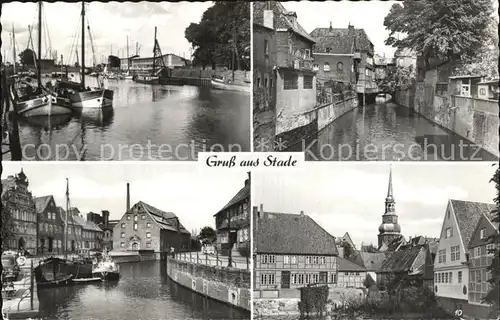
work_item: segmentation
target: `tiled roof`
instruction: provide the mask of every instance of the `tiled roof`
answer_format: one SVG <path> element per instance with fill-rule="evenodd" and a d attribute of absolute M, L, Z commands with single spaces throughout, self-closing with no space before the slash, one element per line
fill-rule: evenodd
<path fill-rule="evenodd" d="M 440 239 L 421 236 L 417 236 L 417 237 L 412 238 L 410 242 L 413 245 L 421 245 L 428 244 L 431 255 L 437 253 L 438 248 L 439 244 L 439 240 Z"/>
<path fill-rule="evenodd" d="M 324 52 L 327 46 L 332 49 L 331 53 L 342 54 L 350 54 L 355 52 L 353 51 L 367 51 L 372 52 L 371 43 L 364 29 L 353 29 L 353 37 L 349 37 L 349 28 L 315 28 L 310 34 L 316 41 L 314 52 Z"/>
<path fill-rule="evenodd" d="M 339 255 L 335 243 L 335 238 L 326 231 L 311 218 L 306 215 L 289 214 L 264 212 L 258 221 L 256 235 L 254 239 L 256 243 L 256 252 L 261 253 L 294 254 Z"/>
<path fill-rule="evenodd" d="M 392 252 L 378 252 L 374 253 L 366 252 L 360 252 L 361 257 L 363 261 L 363 263 L 365 267 L 368 271 L 377 271 L 382 265 L 385 260 L 390 256 L 391 256 Z"/>
<path fill-rule="evenodd" d="M 315 38 L 314 40 L 297 21 L 294 25 L 291 20 L 291 16 L 297 17 L 296 13 L 287 11 L 281 3 L 276 1 L 267 1 L 265 2 L 260 1 L 256 2 L 253 2 L 253 23 L 263 25 L 264 10 L 272 10 L 274 17 L 274 23 L 275 29 L 291 29 L 297 34 L 311 42 L 315 42 Z"/>
<path fill-rule="evenodd" d="M 342 272 L 349 271 L 367 271 L 366 268 L 363 267 L 344 258 L 339 257 L 337 260 L 338 271 Z"/>
<path fill-rule="evenodd" d="M 35 197 L 34 200 L 35 206 L 37 214 L 43 213 L 47 206 L 53 196 L 51 195 L 47 195 L 49 196 Z"/>
<path fill-rule="evenodd" d="M 66 212 L 62 207 L 58 206 L 57 208 L 59 212 L 61 218 L 64 223 L 66 219 Z M 69 214 L 68 217 L 68 225 L 81 225 L 73 219 L 73 215 Z"/>
<path fill-rule="evenodd" d="M 221 210 L 214 215 L 215 216 L 232 206 L 248 198 L 250 198 L 250 183 L 245 183 L 245 186 L 241 189 L 238 192 Z"/>
<path fill-rule="evenodd" d="M 392 240 L 388 243 L 383 243 L 379 249 L 379 251 L 385 251 L 392 252 L 398 250 L 399 247 L 400 249 L 400 246 L 404 245 L 407 243 L 405 238 L 401 235 L 400 236 Z"/>
<path fill-rule="evenodd" d="M 414 246 L 403 250 L 397 251 L 393 253 L 383 262 L 381 266 L 377 272 L 383 273 L 390 272 L 409 272 L 414 262 L 423 248 L 425 250 L 424 246 Z"/>
<path fill-rule="evenodd" d="M 450 200 L 451 205 L 456 218 L 463 243 L 464 246 L 467 247 L 471 238 L 473 232 L 482 214 L 488 215 L 497 207 L 493 204 L 476 202 L 456 200 Z"/>
<path fill-rule="evenodd" d="M 163 229 L 173 231 L 177 231 L 177 226 L 171 223 L 166 219 L 173 219 L 177 217 L 174 213 L 170 212 L 166 212 L 156 208 L 140 200 L 137 204 L 142 206 L 146 212 L 148 212 L 158 225 Z M 179 221 L 180 229 L 180 233 L 189 233 Z"/>

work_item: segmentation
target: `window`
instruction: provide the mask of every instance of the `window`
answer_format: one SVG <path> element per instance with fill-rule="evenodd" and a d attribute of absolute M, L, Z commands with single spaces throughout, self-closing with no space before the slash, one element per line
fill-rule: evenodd
<path fill-rule="evenodd" d="M 446 231 L 446 238 L 450 238 L 452 235 L 452 228 L 447 228 Z"/>
<path fill-rule="evenodd" d="M 261 274 L 261 284 L 266 285 L 274 285 L 275 283 L 275 274 Z"/>
<path fill-rule="evenodd" d="M 460 259 L 460 250 L 459 246 L 454 246 L 452 247 L 451 248 L 451 261 L 461 260 Z"/>
<path fill-rule="evenodd" d="M 275 256 L 273 255 L 262 255 L 261 258 L 261 263 L 266 264 L 272 264 L 276 263 L 275 260 Z"/>
<path fill-rule="evenodd" d="M 448 273 L 444 273 L 444 283 L 448 283 Z"/>
<path fill-rule="evenodd" d="M 486 254 L 489 255 L 493 255 L 494 253 L 495 245 L 493 244 L 490 244 L 486 245 Z"/>
<path fill-rule="evenodd" d="M 300 285 L 304 284 L 304 274 L 299 274 L 298 277 L 298 284 L 302 284 Z"/>
<path fill-rule="evenodd" d="M 138 216 L 136 215 L 134 215 L 134 221 L 137 221 L 138 220 Z"/>
<path fill-rule="evenodd" d="M 298 276 L 298 274 L 291 274 L 291 284 L 297 284 Z"/>
<path fill-rule="evenodd" d="M 130 215 L 127 215 L 126 218 L 128 220 L 130 220 Z"/>
<path fill-rule="evenodd" d="M 458 283 L 462 283 L 462 271 L 458 271 Z"/>
<path fill-rule="evenodd" d="M 125 243 L 123 242 L 121 242 L 120 245 L 121 248 L 124 248 L 125 247 Z"/>
<path fill-rule="evenodd" d="M 265 55 L 269 55 L 269 44 L 268 40 L 264 40 L 264 53 Z"/>
<path fill-rule="evenodd" d="M 326 47 L 326 51 L 325 49 L 326 53 L 330 53 L 332 50 L 332 48 L 330 47 Z"/>
<path fill-rule="evenodd" d="M 125 223 L 122 223 L 121 226 L 121 228 L 125 228 Z"/>
<path fill-rule="evenodd" d="M 151 243 L 149 242 L 147 242 L 146 245 L 147 248 L 150 248 L 151 247 Z"/>
<path fill-rule="evenodd" d="M 323 67 L 323 71 L 328 72 L 330 71 L 330 66 L 328 62 L 325 62 Z"/>
<path fill-rule="evenodd" d="M 149 232 L 147 232 L 146 235 L 147 238 L 151 238 L 151 233 Z"/>
<path fill-rule="evenodd" d="M 312 274 L 313 283 L 318 283 L 319 281 L 319 274 L 315 273 L 316 274 Z"/>
<path fill-rule="evenodd" d="M 452 278 L 453 273 L 451 272 L 449 272 L 449 283 L 453 283 Z"/>
<path fill-rule="evenodd" d="M 313 64 L 313 71 L 318 71 L 319 69 L 319 65 L 317 64 Z"/>
<path fill-rule="evenodd" d="M 446 263 L 446 251 L 444 248 L 443 250 L 439 250 L 438 257 L 438 262 L 441 263 Z"/>
<path fill-rule="evenodd" d="M 145 215 L 141 215 L 141 219 L 144 220 L 146 216 Z"/>
<path fill-rule="evenodd" d="M 313 77 L 311 76 L 304 76 L 304 83 L 303 85 L 304 89 L 313 89 Z"/>
<path fill-rule="evenodd" d="M 267 76 L 264 80 L 264 87 L 267 88 L 268 86 L 268 81 Z"/>
<path fill-rule="evenodd" d="M 320 264 L 326 264 L 326 257 L 320 257 Z"/>
<path fill-rule="evenodd" d="M 337 65 L 337 71 L 339 72 L 343 72 L 343 64 L 342 62 L 338 62 Z"/>
<path fill-rule="evenodd" d="M 305 49 L 305 59 L 307 59 L 311 57 L 311 53 L 310 49 Z"/>
<path fill-rule="evenodd" d="M 125 238 L 125 234 L 123 231 L 121 234 L 121 238 Z"/>
<path fill-rule="evenodd" d="M 133 230 L 138 230 L 138 224 L 139 223 L 135 222 L 133 228 L 135 229 Z"/>
<path fill-rule="evenodd" d="M 285 72 L 283 73 L 284 85 L 284 90 L 294 90 L 298 89 L 298 75 L 292 72 Z"/>
<path fill-rule="evenodd" d="M 485 237 L 485 228 L 482 228 L 480 231 L 480 239 L 484 239 Z"/>

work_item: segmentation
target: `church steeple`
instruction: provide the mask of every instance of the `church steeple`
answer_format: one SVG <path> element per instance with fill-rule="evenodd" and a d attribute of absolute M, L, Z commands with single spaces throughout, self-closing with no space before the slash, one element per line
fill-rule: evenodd
<path fill-rule="evenodd" d="M 401 228 L 398 222 L 398 216 L 395 211 L 395 203 L 393 191 L 392 170 L 392 166 L 390 167 L 389 178 L 387 196 L 385 200 L 385 211 L 382 217 L 382 223 L 379 227 L 378 243 L 380 248 L 383 244 L 387 244 L 397 237 L 400 237 Z"/>

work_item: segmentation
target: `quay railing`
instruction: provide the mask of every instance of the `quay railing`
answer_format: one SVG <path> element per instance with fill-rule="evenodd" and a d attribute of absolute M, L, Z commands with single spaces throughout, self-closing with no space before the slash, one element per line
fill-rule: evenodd
<path fill-rule="evenodd" d="M 31 312 L 37 315 L 38 311 L 38 303 L 37 298 L 35 301 L 36 289 L 35 285 L 34 264 L 33 260 L 26 260 L 27 263 L 21 266 L 6 270 L 4 268 L 2 272 L 2 296 L 3 300 L 2 315 L 4 319 L 8 319 L 10 314 Z"/>
<path fill-rule="evenodd" d="M 175 253 L 174 256 L 175 259 L 181 261 L 210 266 L 221 267 L 228 267 L 229 263 L 229 257 L 225 256 L 220 256 L 216 253 L 215 255 L 210 253 L 202 252 L 183 252 L 179 253 Z M 232 257 L 231 262 L 231 267 L 237 269 L 245 269 L 249 270 L 249 260 L 243 257 L 238 256 L 236 257 Z"/>

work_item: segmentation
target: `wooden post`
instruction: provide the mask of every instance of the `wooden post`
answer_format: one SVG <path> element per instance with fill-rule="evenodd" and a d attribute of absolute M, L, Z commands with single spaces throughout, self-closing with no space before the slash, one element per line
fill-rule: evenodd
<path fill-rule="evenodd" d="M 17 110 L 16 105 L 14 102 L 12 105 L 12 122 L 8 129 L 9 129 L 9 147 L 11 155 L 11 160 L 16 161 L 22 161 L 22 153 L 20 140 L 19 133 L 19 129 L 17 119 Z M 4 70 L 1 81 L 2 81 L 2 95 L 5 97 L 9 97 L 7 78 L 7 74 L 5 70 Z M 10 110 L 10 99 L 6 98 L 2 100 L 4 100 L 4 108 L 3 112 L 5 117 L 7 118 L 7 115 Z"/>
<path fill-rule="evenodd" d="M 30 302 L 31 310 L 35 309 L 34 308 L 34 279 L 33 281 L 34 273 L 33 265 L 33 261 L 31 258 L 30 275 L 31 273 L 30 280 Z"/>
<path fill-rule="evenodd" d="M 207 266 L 208 264 L 208 255 L 209 254 L 205 253 L 206 263 Z"/>
<path fill-rule="evenodd" d="M 190 259 L 189 260 L 190 264 L 192 261 L 192 254 L 190 250 L 189 255 Z"/>
<path fill-rule="evenodd" d="M 199 254 L 197 251 L 197 262 L 195 263 L 199 264 Z"/>

